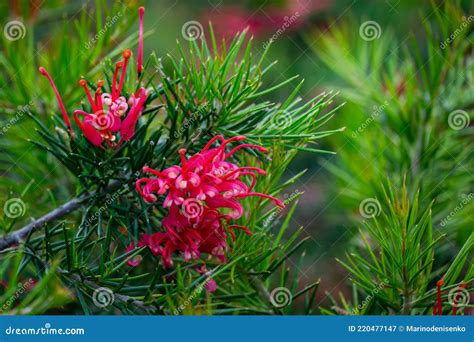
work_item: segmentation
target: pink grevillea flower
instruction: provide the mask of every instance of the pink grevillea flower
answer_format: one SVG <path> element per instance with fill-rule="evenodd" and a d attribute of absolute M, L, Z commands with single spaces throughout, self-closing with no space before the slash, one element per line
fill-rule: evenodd
<path fill-rule="evenodd" d="M 141 238 L 136 245 L 134 242 L 129 245 L 128 245 L 125 251 L 127 253 L 132 251 L 138 248 L 144 247 L 148 245 L 149 237 L 147 234 L 143 234 Z M 138 255 L 135 255 L 134 257 L 127 261 L 127 264 L 132 267 L 136 267 L 140 264 L 142 260 L 142 256 Z"/>
<path fill-rule="evenodd" d="M 201 274 L 202 275 L 208 275 L 204 284 L 204 288 L 209 292 L 215 292 L 217 288 L 217 284 L 215 280 L 211 278 L 212 274 L 212 271 L 208 271 L 206 265 L 202 265 L 195 268 L 197 272 Z"/>
<path fill-rule="evenodd" d="M 252 36 L 268 39 L 278 30 L 283 30 L 285 33 L 299 29 L 308 22 L 312 14 L 316 13 L 320 13 L 328 9 L 334 0 L 310 0 L 306 1 L 298 0 L 285 0 L 277 2 L 277 7 L 274 2 L 268 2 L 268 5 L 262 5 L 262 11 L 256 12 L 252 9 L 245 8 L 245 6 L 235 4 L 219 6 L 219 11 L 211 10 L 203 13 L 200 22 L 212 22 L 214 31 L 218 40 L 225 38 L 233 37 L 235 33 L 247 29 Z"/>
<path fill-rule="evenodd" d="M 138 91 L 127 98 L 122 94 L 122 90 L 129 60 L 132 54 L 130 50 L 126 49 L 123 53 L 123 61 L 116 63 L 112 79 L 111 89 L 110 93 L 102 93 L 104 82 L 100 79 L 93 94 L 89 90 L 87 81 L 84 79 L 79 80 L 79 85 L 84 88 L 85 93 L 91 109 L 91 113 L 81 110 L 74 110 L 73 115 L 74 119 L 85 137 L 92 145 L 103 148 L 104 140 L 108 147 L 114 148 L 123 142 L 128 141 L 133 137 L 138 120 L 143 109 L 147 96 L 145 88 L 139 88 Z M 41 66 L 39 70 L 49 81 L 54 91 L 62 113 L 64 121 L 72 137 L 75 137 L 71 128 L 68 114 L 55 84 L 48 72 Z M 140 7 L 139 11 L 140 19 L 140 23 L 139 46 L 137 67 L 138 75 L 140 75 L 143 69 L 142 63 L 143 37 L 143 20 L 144 8 Z"/>
<path fill-rule="evenodd" d="M 241 144 L 226 153 L 225 149 L 231 142 L 245 140 L 244 136 L 237 136 L 227 140 L 220 136 L 216 136 L 198 153 L 186 160 L 184 148 L 180 150 L 181 166 L 176 165 L 159 172 L 146 166 L 142 170 L 156 177 L 151 178 L 141 178 L 136 182 L 137 189 L 147 203 L 154 203 L 157 199 L 157 195 L 167 194 L 163 204 L 164 208 L 169 208 L 173 205 L 181 206 L 186 215 L 193 218 L 196 205 L 205 206 L 211 209 L 219 209 L 226 208 L 230 210 L 225 216 L 232 219 L 240 218 L 243 213 L 243 208 L 239 201 L 242 197 L 257 196 L 267 198 L 273 201 L 279 206 L 284 207 L 283 203 L 274 197 L 252 191 L 256 183 L 256 174 L 266 175 L 265 171 L 256 167 L 240 167 L 225 160 L 242 148 L 253 148 L 263 152 L 268 152 L 264 147 L 251 144 Z M 251 178 L 251 185 L 247 184 L 240 179 L 245 176 Z M 223 143 L 217 148 L 211 148 L 212 144 L 219 140 Z M 198 220 L 201 215 L 195 215 Z"/>
<path fill-rule="evenodd" d="M 48 80 L 49 81 L 54 92 L 61 111 L 63 118 L 65 124 L 68 129 L 69 133 L 70 131 L 71 136 L 74 136 L 71 127 L 69 117 L 66 110 L 58 90 L 54 82 L 49 74 L 43 67 L 39 67 L 39 69 L 40 73 L 44 75 Z"/>
<path fill-rule="evenodd" d="M 252 235 L 246 227 L 230 224 L 232 220 L 240 218 L 245 211 L 239 200 L 247 197 L 254 196 L 270 199 L 278 206 L 284 207 L 283 203 L 275 197 L 253 191 L 257 180 L 257 174 L 266 175 L 265 171 L 256 167 L 245 166 L 241 167 L 227 160 L 235 153 L 242 148 L 252 148 L 264 152 L 268 152 L 264 147 L 251 144 L 241 144 L 226 152 L 226 148 L 233 142 L 238 142 L 244 140 L 244 136 L 237 136 L 226 140 L 221 136 L 216 136 L 210 140 L 201 151 L 187 158 L 184 148 L 179 151 L 181 165 L 175 165 L 161 171 L 145 166 L 142 171 L 152 176 L 139 179 L 136 183 L 137 190 L 146 202 L 155 203 L 160 195 L 164 197 L 163 207 L 168 209 L 168 215 L 162 220 L 163 232 L 155 232 L 147 238 L 147 244 L 153 254 L 161 257 L 164 266 L 169 267 L 173 266 L 172 254 L 176 252 L 181 254 L 185 262 L 202 258 L 202 253 L 225 264 L 228 247 L 227 240 L 228 234 L 235 240 L 235 229 L 243 230 L 246 234 Z M 216 141 L 220 141 L 220 146 L 211 148 Z M 210 282 L 208 287 L 215 290 L 215 284 Z M 250 177 L 250 184 L 245 181 Z"/>

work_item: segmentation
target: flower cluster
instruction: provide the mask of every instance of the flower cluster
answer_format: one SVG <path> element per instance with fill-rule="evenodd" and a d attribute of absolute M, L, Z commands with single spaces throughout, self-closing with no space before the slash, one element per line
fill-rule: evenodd
<path fill-rule="evenodd" d="M 226 253 L 228 250 L 227 233 L 235 240 L 235 234 L 233 230 L 240 229 L 250 236 L 251 232 L 246 227 L 230 224 L 231 221 L 242 217 L 244 210 L 239 200 L 251 196 L 257 196 L 274 201 L 279 207 L 284 207 L 283 203 L 274 197 L 253 191 L 257 180 L 257 174 L 265 175 L 265 170 L 255 167 L 245 166 L 241 167 L 227 160 L 236 152 L 243 148 L 252 148 L 264 152 L 268 152 L 264 147 L 251 144 L 241 144 L 226 152 L 226 148 L 230 143 L 244 140 L 245 136 L 237 136 L 226 140 L 221 136 L 214 136 L 201 151 L 186 159 L 186 149 L 179 150 L 182 165 L 175 165 L 161 171 L 155 170 L 147 166 L 143 167 L 143 172 L 152 176 L 139 179 L 136 183 L 137 190 L 147 203 L 156 203 L 160 195 L 164 197 L 162 206 L 168 209 L 168 214 L 162 221 L 163 231 L 143 236 L 138 246 L 148 246 L 153 254 L 162 257 L 163 266 L 170 267 L 174 264 L 170 255 L 175 252 L 181 253 L 185 261 L 201 258 L 202 254 L 207 254 L 210 258 L 214 258 L 223 263 L 226 262 Z M 241 178 L 248 177 L 252 180 L 249 186 Z M 132 260 L 129 264 L 133 266 L 138 264 L 137 260 Z M 220 146 L 212 148 L 213 144 L 220 140 Z M 130 245 L 127 250 L 133 250 L 136 246 Z M 200 271 L 205 272 L 205 268 Z"/>
<path fill-rule="evenodd" d="M 92 95 L 89 89 L 87 80 L 83 79 L 79 80 L 79 85 L 84 88 L 91 109 L 91 113 L 81 110 L 75 110 L 73 116 L 76 122 L 86 139 L 93 145 L 104 149 L 103 143 L 105 142 L 108 147 L 113 148 L 117 147 L 120 143 L 130 140 L 133 136 L 135 131 L 135 127 L 142 111 L 147 97 L 145 88 L 141 88 L 134 94 L 127 98 L 121 95 L 127 69 L 128 62 L 132 54 L 130 50 L 126 49 L 123 53 L 123 61 L 116 63 L 112 81 L 110 93 L 102 93 L 102 89 L 105 81 L 99 80 Z M 71 127 L 69 117 L 58 90 L 52 78 L 44 68 L 40 66 L 39 71 L 48 79 L 55 94 L 65 123 L 71 136 L 74 137 L 74 133 Z M 137 62 L 137 73 L 139 77 L 143 69 L 142 63 L 143 35 L 143 20 L 144 8 L 140 6 L 139 13 L 140 23 L 139 44 Z"/>

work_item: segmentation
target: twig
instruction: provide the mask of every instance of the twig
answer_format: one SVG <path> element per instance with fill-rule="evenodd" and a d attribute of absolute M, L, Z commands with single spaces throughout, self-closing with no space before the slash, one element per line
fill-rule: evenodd
<path fill-rule="evenodd" d="M 76 210 L 84 205 L 88 200 L 96 195 L 98 191 L 77 197 L 76 197 L 50 212 L 28 224 L 20 229 L 4 237 L 0 238 L 0 252 L 13 245 L 17 244 L 22 240 L 26 238 L 30 233 L 48 223 L 56 220 Z M 114 181 L 107 186 L 104 190 L 105 193 L 109 193 L 114 191 L 121 187 L 123 183 L 118 181 Z"/>

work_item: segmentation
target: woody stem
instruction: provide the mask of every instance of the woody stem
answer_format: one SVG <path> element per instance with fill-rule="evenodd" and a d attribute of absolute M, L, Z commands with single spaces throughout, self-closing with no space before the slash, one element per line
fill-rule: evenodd
<path fill-rule="evenodd" d="M 82 195 L 74 198 L 48 213 L 10 234 L 0 238 L 0 252 L 13 245 L 15 245 L 26 238 L 29 234 L 42 227 L 47 223 L 55 221 L 76 210 L 83 206 L 91 198 L 97 195 L 99 191 L 96 191 L 91 193 Z M 102 191 L 99 193 L 109 193 L 115 191 L 120 188 L 124 183 L 116 181 L 111 183 Z"/>

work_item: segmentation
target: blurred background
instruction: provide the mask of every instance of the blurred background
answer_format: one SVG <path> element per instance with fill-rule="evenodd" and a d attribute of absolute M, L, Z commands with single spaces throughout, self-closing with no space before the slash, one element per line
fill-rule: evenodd
<path fill-rule="evenodd" d="M 145 43 L 145 54 L 155 51 L 166 67 L 166 54 L 176 54 L 176 39 L 184 41 L 187 35 L 197 34 L 192 30 L 203 30 L 207 35 L 210 21 L 218 39 L 231 40 L 237 32 L 247 29 L 255 39 L 253 53 L 258 57 L 268 43 L 272 45 L 265 62 L 279 61 L 267 76 L 268 88 L 298 74 L 305 79 L 301 94 L 308 99 L 320 93 L 338 89 L 341 80 L 318 59 L 316 52 L 320 47 L 320 39 L 329 29 L 352 22 L 376 21 L 383 32 L 390 31 L 397 37 L 396 45 L 408 38 L 410 31 L 421 36 L 420 13 L 429 18 L 432 8 L 431 1 L 393 0 L 210 0 L 190 1 L 179 0 L 104 2 L 110 9 L 108 17 L 98 18 L 94 13 L 94 1 L 34 1 L 19 0 L 1 2 L 0 9 L 2 23 L 19 17 L 25 23 L 28 35 L 18 43 L 25 47 L 25 54 L 16 66 L 7 58 L 13 51 L 11 46 L 3 45 L 2 72 L 20 81 L 21 86 L 12 86 L 6 77 L 0 77 L 0 102 L 2 127 L 12 121 L 11 114 L 19 111 L 15 107 L 29 105 L 36 98 L 52 97 L 46 82 L 37 83 L 36 68 L 53 57 L 52 70 L 55 58 L 74 58 L 75 50 L 86 50 L 77 43 L 84 37 L 75 38 L 74 20 L 90 21 L 91 34 L 88 38 L 108 20 L 112 28 L 103 34 L 111 46 L 118 47 L 128 33 L 135 32 L 136 8 L 140 5 L 146 6 L 145 30 L 148 34 Z M 301 153 L 287 170 L 288 178 L 307 168 L 305 175 L 285 194 L 288 198 L 297 192 L 304 192 L 292 222 L 290 234 L 299 227 L 304 227 L 303 237 L 310 237 L 306 247 L 307 258 L 303 266 L 301 283 L 305 283 L 314 278 L 323 278 L 318 295 L 323 300 L 325 291 L 333 294 L 350 291 L 346 272 L 334 259 L 343 255 L 356 230 L 344 190 L 339 186 L 336 176 L 327 169 L 329 163 L 337 162 L 338 153 L 350 151 L 344 137 L 346 133 L 340 133 L 322 140 L 319 148 L 336 153 L 316 155 Z M 28 217 L 37 217 L 59 200 L 75 190 L 68 182 L 66 171 L 57 166 L 53 158 L 31 149 L 27 140 L 33 133 L 33 127 L 25 123 L 13 127 L 0 135 L 0 203 L 12 195 L 21 196 L 27 205 Z M 65 93 L 66 101 L 72 103 L 81 95 L 74 85 L 85 66 L 71 63 L 70 70 L 55 70 L 58 85 Z M 365 119 L 368 113 L 358 113 L 349 101 L 329 124 L 329 128 L 358 127 Z M 87 65 L 93 71 L 103 56 L 92 51 Z M 269 99 L 277 102 L 291 91 L 292 87 L 286 87 Z M 63 17 L 68 19 L 66 25 L 61 24 Z M 50 46 L 63 46 L 58 51 Z M 26 122 L 26 115 L 17 119 Z M 4 232 L 12 228 L 3 226 Z M 67 40 L 62 45 L 55 42 Z M 354 216 L 358 214 L 355 207 Z"/>

